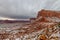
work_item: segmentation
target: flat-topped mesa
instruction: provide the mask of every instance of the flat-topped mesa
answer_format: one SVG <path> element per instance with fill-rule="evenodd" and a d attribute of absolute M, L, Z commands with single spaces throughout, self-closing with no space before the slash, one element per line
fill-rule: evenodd
<path fill-rule="evenodd" d="M 47 10 L 42 10 L 38 12 L 38 16 L 37 17 L 43 16 L 44 17 L 56 17 L 60 18 L 60 12 L 59 11 Z"/>
<path fill-rule="evenodd" d="M 43 18 L 47 20 L 49 21 L 47 22 L 60 22 L 60 12 L 59 11 L 47 10 L 42 10 L 38 12 L 38 14 L 37 19 L 40 20 L 42 19 L 40 18 Z"/>

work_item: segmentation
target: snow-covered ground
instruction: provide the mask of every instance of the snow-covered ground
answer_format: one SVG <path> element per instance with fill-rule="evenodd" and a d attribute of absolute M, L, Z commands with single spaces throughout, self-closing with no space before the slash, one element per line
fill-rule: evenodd
<path fill-rule="evenodd" d="M 4 39 L 3 38 L 5 39 L 3 40 L 7 39 L 5 40 L 40 40 L 42 34 L 44 37 L 46 37 L 46 39 L 44 38 L 44 40 L 48 40 L 48 39 L 51 40 L 56 40 L 54 39 L 59 40 L 60 38 L 60 32 L 59 34 L 60 30 L 59 31 L 60 28 L 58 27 L 59 26 L 52 22 L 51 23 L 47 22 L 40 22 L 42 23 L 39 22 L 32 25 L 28 25 L 23 23 L 7 23 L 9 24 L 6 23 L 0 24 L 0 35 L 1 33 L 0 38 Z M 5 36 L 4 37 L 4 35 L 5 35 Z"/>

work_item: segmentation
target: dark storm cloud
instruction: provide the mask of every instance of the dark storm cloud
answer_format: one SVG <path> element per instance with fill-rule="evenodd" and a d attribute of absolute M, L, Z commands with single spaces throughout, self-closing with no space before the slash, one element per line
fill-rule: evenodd
<path fill-rule="evenodd" d="M 47 9 L 60 10 L 60 6 L 59 3 L 60 5 L 60 0 L 0 0 L 0 16 L 2 17 L 15 18 L 15 19 L 26 18 L 36 17 L 37 16 L 37 12 L 42 9 Z M 56 7 L 56 5 L 57 5 L 57 6 Z"/>

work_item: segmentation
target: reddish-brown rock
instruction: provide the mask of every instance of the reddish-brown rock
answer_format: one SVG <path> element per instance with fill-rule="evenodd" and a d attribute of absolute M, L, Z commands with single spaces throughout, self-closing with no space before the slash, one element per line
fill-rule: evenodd
<path fill-rule="evenodd" d="M 60 12 L 59 11 L 47 10 L 42 10 L 38 12 L 38 16 L 37 17 L 41 16 L 46 17 L 60 17 Z"/>

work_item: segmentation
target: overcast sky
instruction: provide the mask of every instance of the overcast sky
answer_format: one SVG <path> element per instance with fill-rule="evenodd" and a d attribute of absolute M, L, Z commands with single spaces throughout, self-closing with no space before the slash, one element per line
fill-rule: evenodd
<path fill-rule="evenodd" d="M 17 19 L 26 18 L 36 17 L 37 16 L 37 12 L 42 9 L 46 9 L 59 10 L 60 12 L 60 0 L 0 0 L 0 17 L 4 17 L 5 19 L 5 17 L 9 18 L 13 18 Z"/>

